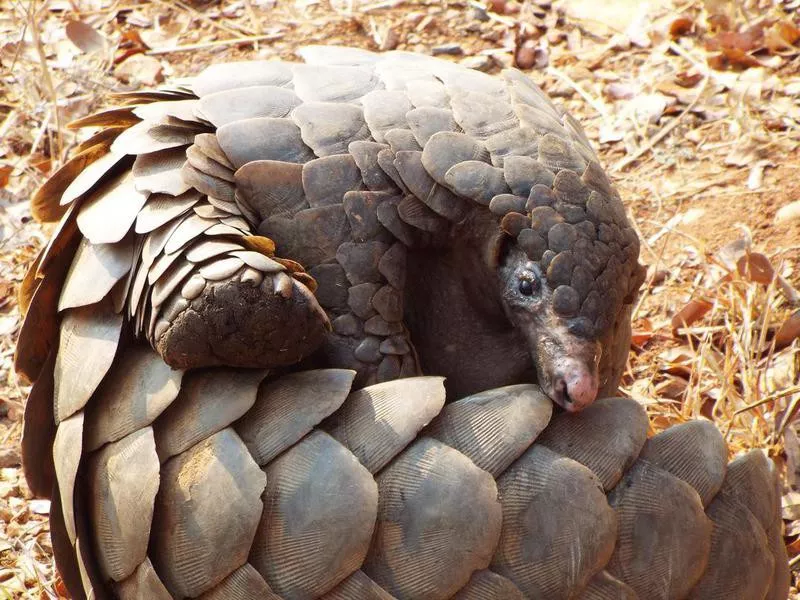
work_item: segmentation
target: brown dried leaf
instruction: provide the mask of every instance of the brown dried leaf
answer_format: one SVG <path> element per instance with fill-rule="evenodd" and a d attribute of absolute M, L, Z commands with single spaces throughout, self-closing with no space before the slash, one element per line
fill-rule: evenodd
<path fill-rule="evenodd" d="M 729 17 L 724 14 L 719 13 L 717 14 L 711 14 L 707 20 L 710 31 L 729 31 L 731 28 L 731 21 Z"/>
<path fill-rule="evenodd" d="M 13 166 L 9 165 L 0 165 L 0 188 L 3 188 L 7 186 L 10 178 L 10 175 L 13 170 Z"/>
<path fill-rule="evenodd" d="M 152 86 L 164 81 L 163 68 L 159 60 L 154 57 L 138 53 L 129 57 L 115 68 L 114 73 L 117 78 L 124 82 L 134 84 L 141 84 L 147 86 Z"/>
<path fill-rule="evenodd" d="M 106 38 L 99 32 L 82 21 L 70 20 L 67 24 L 65 30 L 67 36 L 75 46 L 85 53 L 101 52 L 105 51 L 108 45 Z"/>
<path fill-rule="evenodd" d="M 686 16 L 681 16 L 672 21 L 669 26 L 669 32 L 671 37 L 676 38 L 687 34 L 691 32 L 694 26 L 692 19 Z"/>
<path fill-rule="evenodd" d="M 662 398 L 668 398 L 674 400 L 678 400 L 683 398 L 688 386 L 688 381 L 681 377 L 669 376 L 659 383 L 657 384 L 655 389 L 658 396 Z"/>
<path fill-rule="evenodd" d="M 798 50 L 794 45 L 800 40 L 800 30 L 795 24 L 788 20 L 784 21 L 780 21 L 775 23 L 764 31 L 764 44 L 771 52 L 778 53 L 787 50 Z"/>
<path fill-rule="evenodd" d="M 713 308 L 713 304 L 707 300 L 703 299 L 693 299 L 688 303 L 677 313 L 673 316 L 671 322 L 673 329 L 673 333 L 676 337 L 679 329 L 687 327 L 701 319 Z"/>
<path fill-rule="evenodd" d="M 543 69 L 549 64 L 549 54 L 546 46 L 540 46 L 535 40 L 524 40 L 518 47 L 515 52 L 515 65 L 519 68 L 525 70 L 533 68 L 539 69 Z"/>
<path fill-rule="evenodd" d="M 717 50 L 734 49 L 739 50 L 744 53 L 763 47 L 763 25 L 757 24 L 742 32 L 728 31 L 724 31 L 709 40 L 707 44 L 707 49 L 712 51 Z"/>
<path fill-rule="evenodd" d="M 736 48 L 725 48 L 719 54 L 709 55 L 708 60 L 709 66 L 716 70 L 725 70 L 732 67 L 745 69 L 751 67 L 757 67 L 762 66 L 758 60 L 741 50 Z"/>
<path fill-rule="evenodd" d="M 691 375 L 691 364 L 693 356 L 691 350 L 685 346 L 670 348 L 659 353 L 658 360 L 661 366 L 659 370 L 664 373 L 671 375 L 688 379 Z"/>
<path fill-rule="evenodd" d="M 775 273 L 774 269 L 769 260 L 764 254 L 758 253 L 749 253 L 739 258 L 737 262 L 737 271 L 743 277 L 751 281 L 767 285 L 773 280 Z"/>
<path fill-rule="evenodd" d="M 696 86 L 703 78 L 703 74 L 695 72 L 681 71 L 675 75 L 675 83 L 680 86 L 686 88 L 691 88 Z"/>
<path fill-rule="evenodd" d="M 781 325 L 776 334 L 774 340 L 776 350 L 780 350 L 789 346 L 800 336 L 800 309 L 788 317 L 788 319 Z"/>
<path fill-rule="evenodd" d="M 653 338 L 655 334 L 653 325 L 650 319 L 642 318 L 643 319 L 638 319 L 633 330 L 631 342 L 635 345 L 641 347 L 648 343 Z"/>

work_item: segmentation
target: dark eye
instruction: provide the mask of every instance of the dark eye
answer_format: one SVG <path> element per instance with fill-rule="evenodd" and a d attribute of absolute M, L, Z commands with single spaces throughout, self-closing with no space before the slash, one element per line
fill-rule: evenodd
<path fill-rule="evenodd" d="M 519 288 L 520 293 L 526 296 L 532 296 L 537 286 L 537 282 L 527 278 L 519 280 Z"/>

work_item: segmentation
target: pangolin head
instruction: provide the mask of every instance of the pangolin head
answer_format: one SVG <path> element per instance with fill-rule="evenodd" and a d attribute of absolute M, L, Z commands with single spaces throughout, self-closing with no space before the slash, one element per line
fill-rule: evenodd
<path fill-rule="evenodd" d="M 633 303 L 644 277 L 644 269 L 639 263 L 639 238 L 627 218 L 620 197 L 611 187 L 597 164 L 592 163 L 582 177 L 568 169 L 558 171 L 551 187 L 540 183 L 533 187 L 522 211 L 514 210 L 515 202 L 510 198 L 495 197 L 490 208 L 498 217 L 502 234 L 498 237 L 492 259 L 499 273 L 503 306 L 512 324 L 523 332 L 532 353 L 540 385 L 553 400 L 568 411 L 579 411 L 594 401 L 601 386 L 599 366 L 605 343 L 613 338 L 613 331 L 625 305 Z"/>

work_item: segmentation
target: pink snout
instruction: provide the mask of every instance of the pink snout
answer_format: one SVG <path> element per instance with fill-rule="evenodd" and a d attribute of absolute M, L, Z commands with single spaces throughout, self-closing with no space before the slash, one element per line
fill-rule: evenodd
<path fill-rule="evenodd" d="M 597 397 L 599 385 L 597 374 L 589 371 L 584 365 L 577 363 L 571 363 L 560 373 L 558 374 L 554 383 L 555 400 L 566 410 L 570 412 L 579 412 L 591 404 Z"/>

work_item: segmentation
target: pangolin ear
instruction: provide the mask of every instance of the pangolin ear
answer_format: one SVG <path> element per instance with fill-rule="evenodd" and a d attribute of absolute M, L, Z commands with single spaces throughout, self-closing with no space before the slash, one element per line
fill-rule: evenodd
<path fill-rule="evenodd" d="M 495 269 L 499 268 L 512 243 L 514 242 L 513 238 L 499 228 L 488 237 L 485 249 L 485 257 L 486 263 L 491 269 Z"/>
<path fill-rule="evenodd" d="M 623 301 L 624 304 L 631 304 L 636 300 L 639 295 L 641 287 L 646 277 L 647 270 L 645 266 L 640 264 L 637 264 L 631 278 L 631 286 L 626 296 Z"/>

